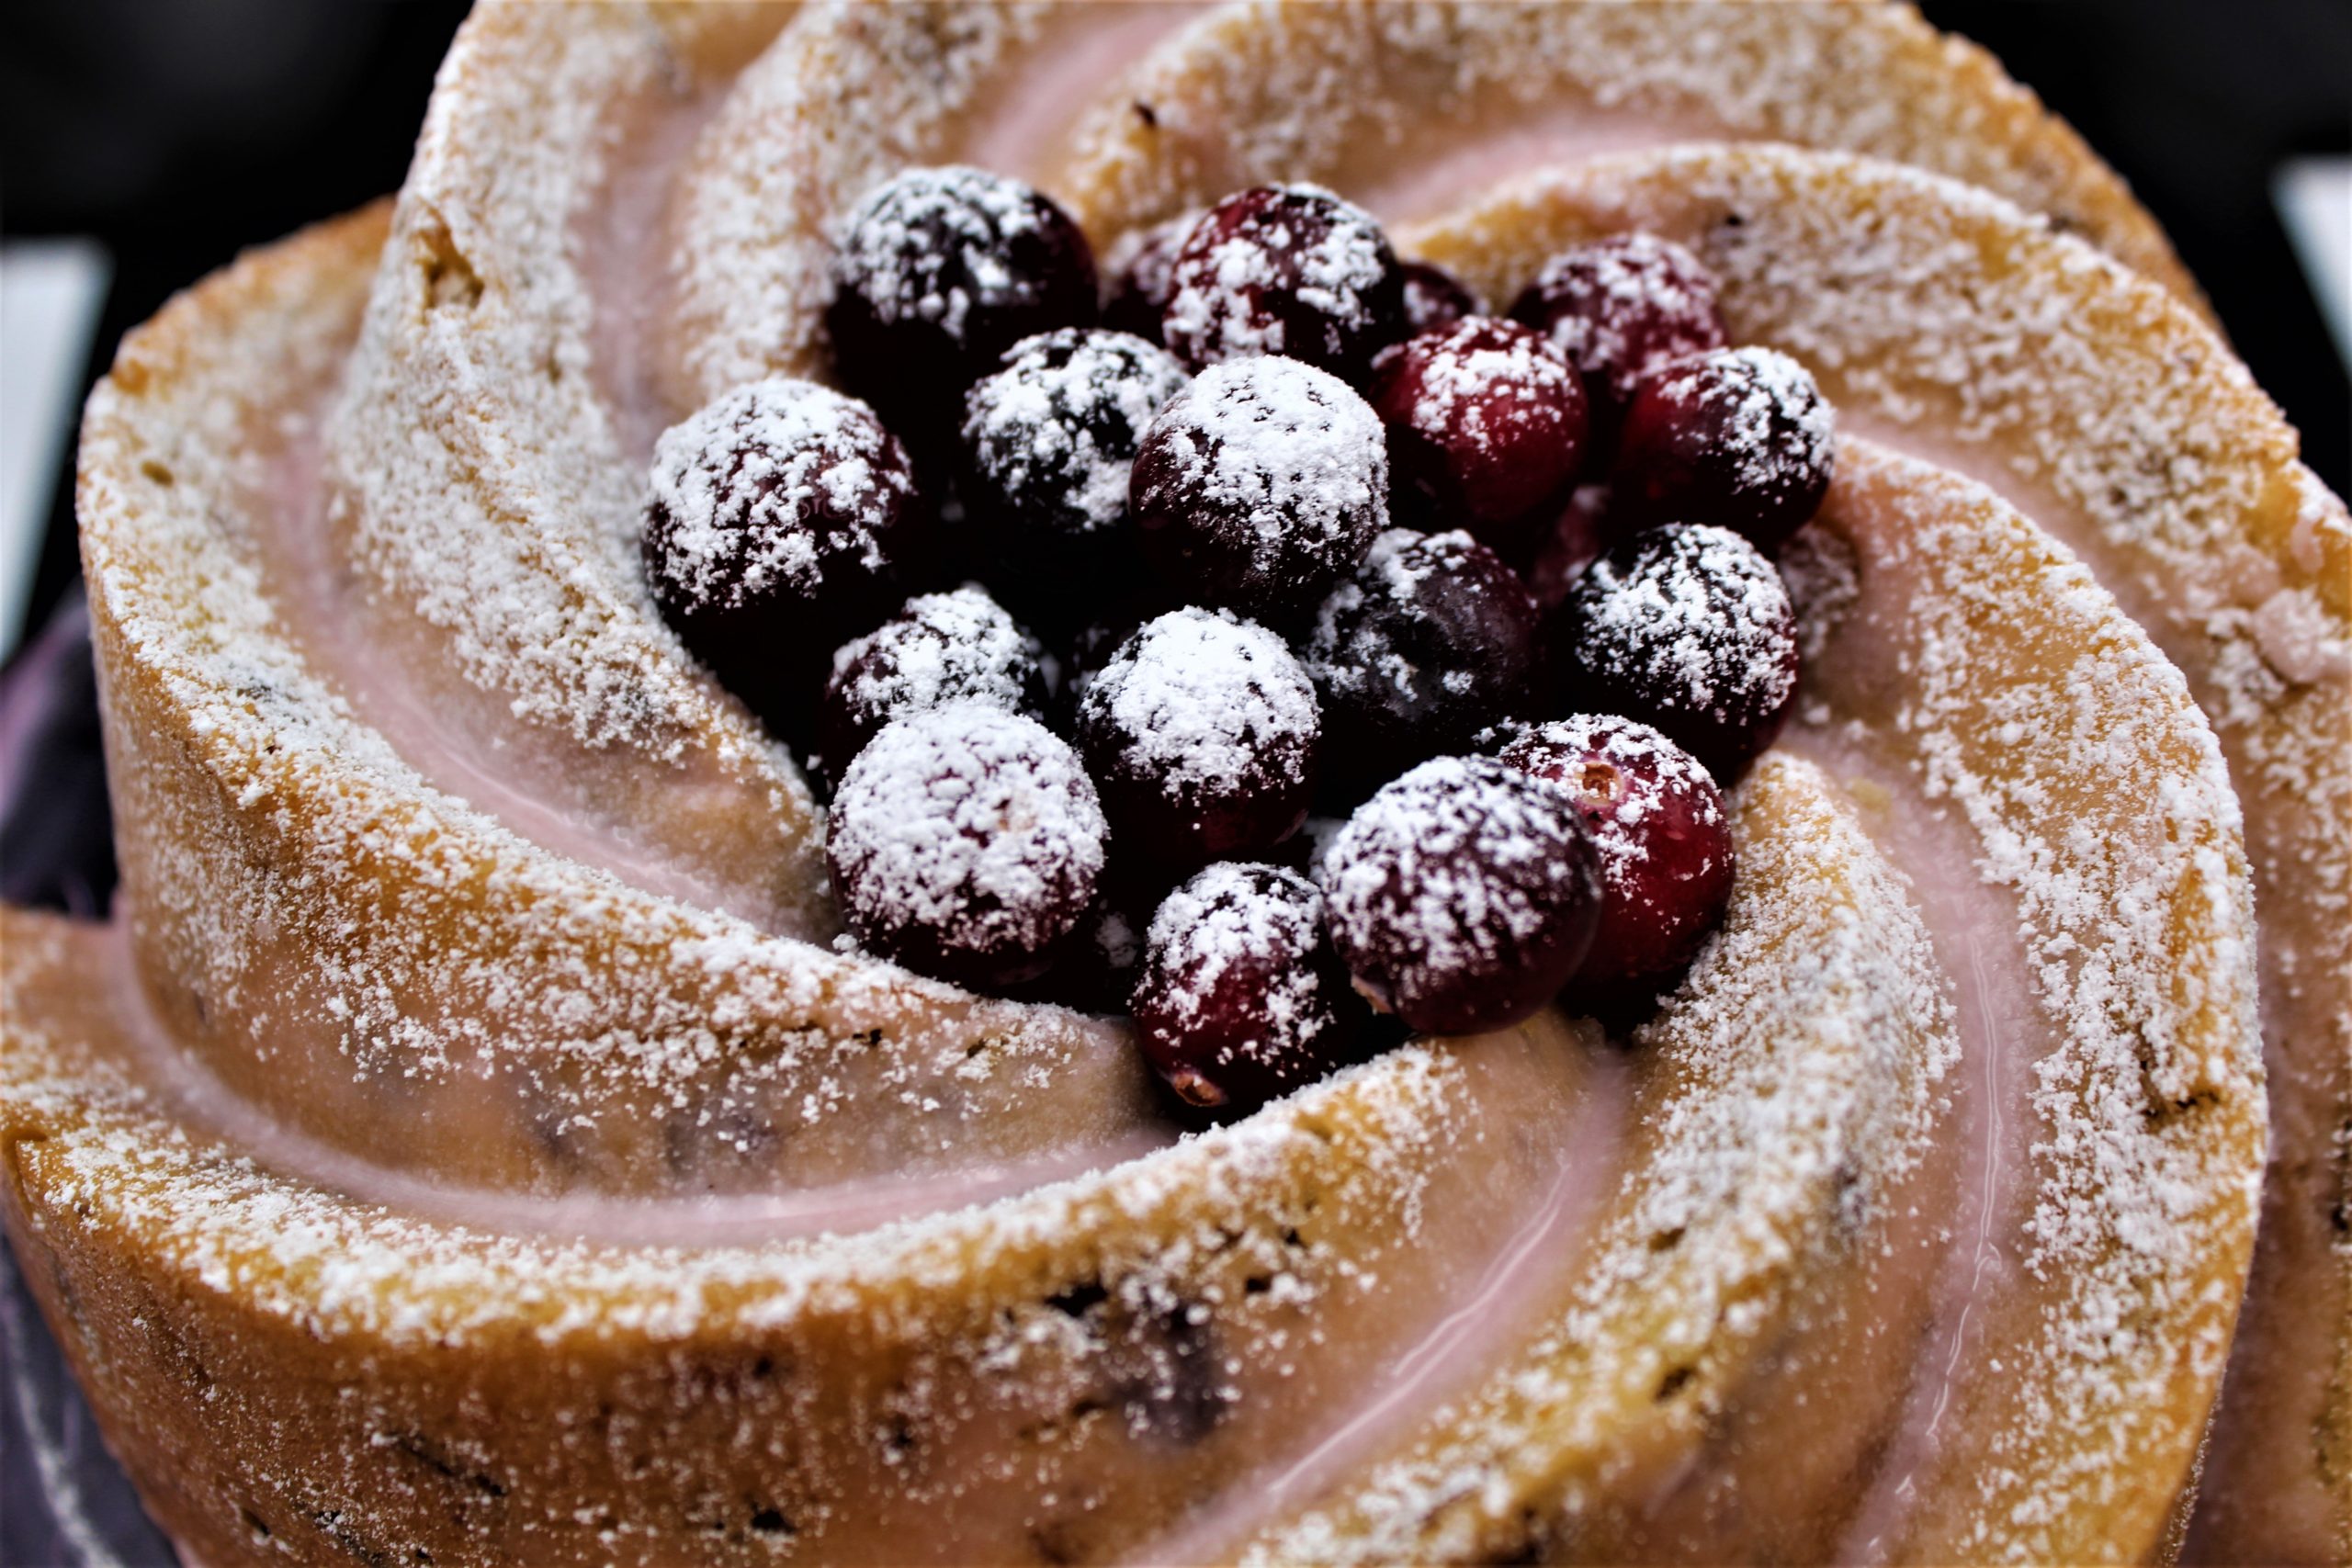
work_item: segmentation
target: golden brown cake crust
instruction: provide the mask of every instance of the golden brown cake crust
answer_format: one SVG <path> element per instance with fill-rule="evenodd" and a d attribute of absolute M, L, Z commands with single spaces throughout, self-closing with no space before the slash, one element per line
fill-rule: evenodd
<path fill-rule="evenodd" d="M 814 295 L 718 300 L 671 365 L 616 371 L 590 258 L 636 215 L 659 243 L 702 231 L 632 183 L 667 166 L 629 141 L 666 105 L 680 168 L 741 176 L 764 129 L 810 201 L 771 210 L 805 244 L 866 169 L 960 142 L 1087 13 L 922 6 L 775 14 L 505 6 L 469 23 L 398 213 L 369 212 L 243 261 L 134 335 L 89 414 L 82 500 L 127 882 L 124 938 L 0 916 L 6 1214 L 44 1304 L 158 1517 L 202 1560 L 668 1561 L 891 1556 L 890 1517 L 938 1517 L 941 1551 L 1055 1561 L 1159 1550 L 1337 1559 L 1665 1554 L 1832 1556 L 2154 1556 L 2168 1551 L 2244 1288 L 2264 1130 L 2246 859 L 2222 750 L 2249 797 L 2273 1032 L 2296 1083 L 2287 1117 L 2325 1117 L 2343 1017 L 2292 983 L 2342 963 L 2342 694 L 2324 666 L 2346 618 L 2344 511 L 2295 464 L 2292 435 L 2209 331 L 2153 224 L 2032 98 L 1905 12 L 1724 11 L 1725 71 L 1815 28 L 1983 118 L 1984 145 L 1894 130 L 1893 143 L 2076 220 L 2172 294 L 1998 200 L 1870 160 L 1752 147 L 1616 158 L 1531 182 L 1416 239 L 1500 298 L 1564 237 L 1639 222 L 1697 243 L 1726 278 L 1734 333 L 1804 356 L 1849 415 L 1847 461 L 1823 526 L 1860 576 L 1809 601 L 1816 656 L 1801 720 L 1738 799 L 1747 872 L 1728 934 L 1624 1067 L 1556 1018 L 1476 1043 L 1408 1046 L 1212 1137 L 1159 1147 L 1134 1051 L 1107 1022 L 970 998 L 831 949 L 797 774 L 653 618 L 620 547 L 647 423 L 743 350 L 806 362 Z M 1286 7 L 1220 14 L 1137 68 L 1170 138 L 1135 141 L 1127 77 L 1071 128 L 1061 181 L 1101 235 L 1205 194 L 1207 105 L 1244 117 L 1221 153 L 1349 183 L 1378 118 L 1317 120 L 1315 95 L 1368 50 L 1390 87 L 1455 54 L 1482 70 L 1587 28 L 1639 54 L 1659 25 L 1629 13 Z M 1258 1495 L 1261 1462 L 1331 1428 L 1453 1299 L 1427 1259 L 1451 1229 L 1503 1251 L 1490 1196 L 1549 1179 L 1513 1126 L 1589 1130 L 1612 1179 L 1554 1206 L 1562 1266 L 1452 1399 L 1429 1391 L 1300 1486 L 1204 1520 L 1177 1516 L 1187 1497 Z M 1975 1174 L 1939 1125 L 2014 1022 L 2030 1267 L 1983 1296 L 2016 1358 L 1962 1370 L 1946 1448 L 1883 1462 L 1951 1280 L 1919 1224 Z M 417 727 L 339 660 L 311 593 L 341 567 L 347 611 L 446 712 Z M 969 1188 L 846 1221 L 791 1205 L 803 1188 L 923 1175 Z M 1951 935 L 1984 898 L 2015 927 L 2013 1018 Z M 514 746 L 560 810 L 449 754 L 449 735 Z M 823 108 L 881 80 L 912 106 L 876 138 Z M 2149 366 L 2169 392 L 2116 430 L 2115 365 Z M 580 830 L 632 824 L 684 785 L 649 850 Z M 1794 133 L 1780 76 L 1736 134 Z M 1835 1385 L 1862 1414 L 1826 1424 L 1811 1392 Z M 1820 123 L 1852 128 L 1870 105 L 1830 96 Z M 2290 1210 L 2343 1176 L 2320 1155 Z M 1788 1498 L 1785 1518 L 1747 1518 L 1746 1495 Z M 812 1105 L 787 1139 L 746 1134 Z"/>

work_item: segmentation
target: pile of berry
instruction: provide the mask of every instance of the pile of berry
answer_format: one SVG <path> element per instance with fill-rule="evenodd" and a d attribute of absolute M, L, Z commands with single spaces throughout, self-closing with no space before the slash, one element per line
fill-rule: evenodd
<path fill-rule="evenodd" d="M 1462 1033 L 1514 1023 L 1565 990 L 1579 1004 L 1654 995 L 1687 964 L 1726 907 L 1734 863 L 1722 794 L 1781 727 L 1797 688 L 1797 628 L 1771 554 L 1815 513 L 1831 478 L 1831 416 L 1807 371 L 1778 352 L 1727 346 L 1712 279 L 1685 249 L 1643 233 L 1611 237 L 1556 255 L 1501 318 L 1437 268 L 1400 261 L 1368 214 L 1312 186 L 1260 186 L 1137 236 L 1106 284 L 1078 227 L 1047 197 L 1012 180 L 961 167 L 909 171 L 871 193 L 842 232 L 830 323 L 845 394 L 782 378 L 741 388 L 668 432 L 658 446 L 642 542 L 653 597 L 687 645 L 832 784 L 828 858 L 842 917 L 867 950 L 959 983 L 1132 1011 L 1153 1065 L 1190 1103 L 1247 1109 L 1368 1050 L 1375 1010 L 1419 1031 Z"/>

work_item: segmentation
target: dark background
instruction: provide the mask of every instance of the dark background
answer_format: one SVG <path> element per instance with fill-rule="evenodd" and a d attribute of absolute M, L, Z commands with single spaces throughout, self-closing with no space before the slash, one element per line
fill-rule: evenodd
<path fill-rule="evenodd" d="M 459 0 L 11 0 L 0 13 L 0 234 L 92 234 L 110 249 L 117 269 L 88 370 L 95 377 L 120 335 L 179 288 L 250 246 L 393 190 L 401 181 L 438 61 L 467 6 Z M 2345 152 L 2352 142 L 2352 6 L 2342 0 L 2077 0 L 2058 4 L 1953 0 L 1923 6 L 1932 21 L 1984 43 L 2120 171 L 2167 230 L 2258 379 L 2303 431 L 2306 459 L 2339 494 L 2352 486 L 2352 404 L 2346 376 L 2270 202 L 2270 174 L 2293 152 Z M 81 1455 L 82 1517 L 100 1522 L 109 1551 L 131 1563 L 169 1561 L 99 1453 L 78 1402 L 0 1252 L 0 1325 L 9 1396 L 0 1403 L 0 1564 L 47 1564 L 78 1560 L 56 1529 L 22 1443 L 26 1416 Z M 69 487 L 61 482 L 27 627 L 41 626 L 75 576 Z M 55 638 L 48 653 L 65 675 L 19 667 L 20 684 L 69 690 L 80 646 Z"/>

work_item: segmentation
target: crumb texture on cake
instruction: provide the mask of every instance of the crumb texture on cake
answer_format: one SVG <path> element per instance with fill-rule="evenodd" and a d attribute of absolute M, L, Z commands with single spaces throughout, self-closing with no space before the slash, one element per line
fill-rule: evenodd
<path fill-rule="evenodd" d="M 684 7 L 484 4 L 459 31 L 399 198 L 242 259 L 132 333 L 88 408 L 79 496 L 125 891 L 107 929 L 0 910 L 0 1217 L 112 1440 L 165 1528 L 201 1562 L 1094 1561 L 2152 1560 L 2173 1552 L 2203 1463 L 2197 1550 L 2326 1560 L 2351 1546 L 2352 1297 L 2341 1236 L 2352 1029 L 2352 531 L 2123 185 L 1989 59 L 1896 6 L 807 5 Z M 662 435 L 717 396 L 775 375 L 827 378 L 828 254 L 842 215 L 906 164 L 954 162 L 1032 178 L 1071 208 L 1099 251 L 1253 181 L 1324 184 L 1498 303 L 1567 243 L 1638 228 L 1688 245 L 1719 278 L 1731 337 L 1801 361 L 1837 408 L 1838 479 L 1786 558 L 1806 665 L 1789 730 L 1728 799 L 1741 862 L 1725 926 L 1631 1046 L 1552 1011 L 1503 1032 L 1398 1046 L 1211 1131 L 1175 1135 L 1125 1023 L 967 993 L 858 952 L 826 894 L 825 816 L 789 755 L 666 627 L 642 576 L 637 536 Z M 1204 778 L 1225 770 L 1226 716 L 1132 673 L 1100 702 L 1168 705 Z M 975 867 L 883 834 L 909 900 Z M 1257 628 L 1179 622 L 1244 677 Z M 1302 503 L 1374 511 L 1385 478 L 1360 471 Z M 1258 718 L 1295 728 L 1314 700 L 1285 687 Z"/>

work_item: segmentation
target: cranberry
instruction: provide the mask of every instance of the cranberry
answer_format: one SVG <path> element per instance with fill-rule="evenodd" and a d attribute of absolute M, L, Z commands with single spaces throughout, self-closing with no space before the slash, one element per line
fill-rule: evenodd
<path fill-rule="evenodd" d="M 1098 329 L 1065 329 L 1025 340 L 1005 355 L 1001 368 L 974 384 L 966 395 L 961 494 L 978 555 L 992 563 L 991 582 L 1024 609 L 1074 609 L 1069 589 L 1073 581 L 1096 585 L 1140 570 L 1128 564 L 1134 547 L 1127 519 L 1131 470 L 1143 434 L 1159 411 L 1187 382 L 1185 372 L 1167 352 L 1131 335 Z"/>
<path fill-rule="evenodd" d="M 1284 355 L 1353 379 L 1361 378 L 1376 350 L 1400 334 L 1404 319 L 1400 267 L 1383 231 L 1369 214 L 1327 191 L 1306 185 L 1247 189 L 1220 202 L 1194 224 L 1173 259 L 1162 336 L 1169 348 L 1195 367 L 1260 355 Z"/>
<path fill-rule="evenodd" d="M 1404 321 L 1407 331 L 1416 334 L 1440 330 L 1466 318 L 1484 315 L 1484 306 L 1474 292 L 1444 269 L 1425 262 L 1401 263 Z"/>
<path fill-rule="evenodd" d="M 827 654 L 845 637 L 879 620 L 905 594 L 904 564 L 920 558 L 931 523 L 906 452 L 865 405 L 813 383 L 775 378 L 740 387 L 666 432 L 657 442 L 642 522 L 641 552 L 654 602 L 690 649 L 774 728 L 798 737 Z"/>
<path fill-rule="evenodd" d="M 1566 500 L 1586 458 L 1587 403 L 1579 378 L 1544 336 L 1520 322 L 1475 317 L 1387 349 L 1376 360 L 1371 402 L 1385 424 L 1398 516 L 1457 525 L 1509 556 L 1526 556 Z"/>
<path fill-rule="evenodd" d="M 905 714 L 962 699 L 986 700 L 1009 710 L 1042 717 L 1047 706 L 1043 647 L 977 585 L 910 599 L 895 618 L 838 649 L 820 705 L 820 750 L 826 772 L 837 777 L 885 724 Z"/>
<path fill-rule="evenodd" d="M 921 710 L 890 722 L 849 764 L 831 811 L 827 852 L 835 897 L 852 931 L 870 950 L 921 972 L 970 985 L 1001 986 L 1043 974 L 1091 905 L 1104 862 L 1105 825 L 1094 787 L 1070 748 L 1039 723 L 988 702 L 963 701 Z"/>
<path fill-rule="evenodd" d="M 1643 384 L 1627 412 L 1613 478 L 1615 506 L 1635 524 L 1668 522 L 1712 523 L 1741 532 L 1770 554 L 1815 515 L 1829 485 L 1834 459 L 1832 413 L 1810 372 L 1790 356 L 1768 348 L 1746 347 L 1711 352 L 1671 363 Z"/>
<path fill-rule="evenodd" d="M 1159 344 L 1162 343 L 1162 320 L 1172 288 L 1172 270 L 1176 254 L 1202 214 L 1194 210 L 1129 233 L 1114 246 L 1106 260 L 1105 300 L 1102 316 L 1103 325 Z"/>
<path fill-rule="evenodd" d="M 1306 664 L 1323 703 L 1330 768 L 1341 785 L 1370 785 L 1426 757 L 1466 748 L 1479 731 L 1509 716 L 1532 712 L 1544 659 L 1539 612 L 1525 585 L 1497 555 L 1462 531 L 1426 536 L 1397 528 L 1381 535 L 1357 571 L 1325 600 L 1306 647 Z"/>
<path fill-rule="evenodd" d="M 1276 866 L 1225 863 L 1210 865 L 1167 897 L 1151 921 L 1130 1008 L 1148 1059 L 1181 1099 L 1199 1107 L 1241 1111 L 1313 1081 L 1346 1061 L 1364 1022 L 1363 1008 L 1324 933 L 1323 897 L 1308 879 Z"/>
<path fill-rule="evenodd" d="M 1146 434 L 1133 470 L 1132 505 L 1145 558 L 1180 597 L 1272 620 L 1295 621 L 1359 561 L 1386 518 L 1387 462 L 1381 423 L 1364 400 L 1339 378 L 1292 359 L 1264 356 L 1211 367 L 1169 403 Z"/>
<path fill-rule="evenodd" d="M 1449 757 L 1426 761 L 1383 787 L 1352 816 L 1325 855 L 1319 874 L 1334 944 L 1365 996 L 1418 1031 L 1464 1034 L 1514 1024 L 1543 1007 L 1576 972 L 1592 941 L 1603 894 L 1597 858 L 1575 802 L 1566 792 L 1490 758 Z"/>
<path fill-rule="evenodd" d="M 1553 257 L 1513 304 L 1510 316 L 1544 332 L 1582 374 L 1597 431 L 1606 436 L 1642 381 L 1672 358 L 1721 347 L 1727 340 L 1717 305 L 1715 283 L 1702 263 L 1684 247 L 1650 234 L 1634 231 L 1576 247 Z"/>
<path fill-rule="evenodd" d="M 1734 782 L 1778 732 L 1795 697 L 1800 660 L 1792 603 L 1773 566 L 1745 537 L 1713 525 L 1668 525 L 1623 540 L 1592 564 L 1561 606 L 1563 674 L 1569 699 L 1582 708 L 1635 717 L 1652 724 L 1697 757 L 1719 781 Z"/>
<path fill-rule="evenodd" d="M 1017 341 L 1053 328 L 1091 323 L 1099 309 L 1091 249 L 1072 219 L 1049 198 L 1018 181 L 965 166 L 909 169 L 868 193 L 848 217 L 832 265 L 835 297 L 829 314 L 837 369 L 844 383 L 910 426 L 952 425 L 956 398 Z"/>
<path fill-rule="evenodd" d="M 1723 798 L 1711 774 L 1689 753 L 1650 726 L 1614 716 L 1577 715 L 1528 730 L 1501 751 L 1500 761 L 1565 788 L 1576 800 L 1599 856 L 1604 887 L 1598 931 L 1576 976 L 1578 987 L 1664 978 L 1686 964 L 1722 918 L 1734 885 L 1734 852 Z"/>
<path fill-rule="evenodd" d="M 1160 616 L 1141 627 L 1088 682 L 1078 705 L 1078 737 L 1124 847 L 1156 862 L 1184 864 L 1262 851 L 1290 835 L 1303 819 L 1314 783 L 1321 724 L 1313 685 L 1282 640 L 1263 627 L 1223 615 L 1190 607 Z"/>
<path fill-rule="evenodd" d="M 1547 613 L 1556 608 L 1592 561 L 1600 556 L 1617 533 L 1610 515 L 1610 496 L 1606 486 L 1588 485 L 1576 489 L 1542 539 L 1526 574 L 1529 586 L 1540 607 Z"/>

